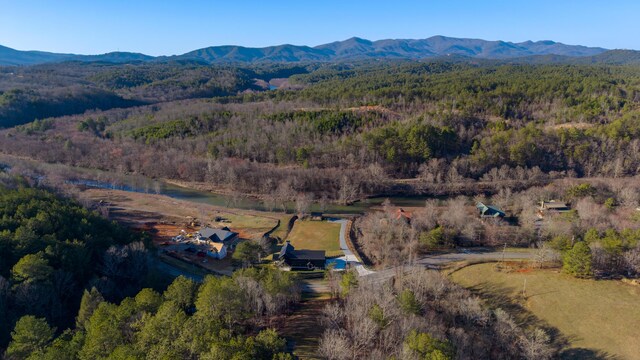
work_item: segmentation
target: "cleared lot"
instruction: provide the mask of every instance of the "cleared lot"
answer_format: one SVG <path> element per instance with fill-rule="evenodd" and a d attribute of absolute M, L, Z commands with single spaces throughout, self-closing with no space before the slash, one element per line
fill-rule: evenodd
<path fill-rule="evenodd" d="M 640 352 L 640 341 L 638 341 L 638 329 L 640 329 L 640 312 L 637 307 L 640 302 L 640 287 L 612 280 L 580 280 L 555 271 L 547 270 L 505 273 L 494 270 L 494 264 L 481 264 L 467 267 L 452 274 L 452 279 L 462 285 L 478 292 L 488 299 L 489 307 L 520 308 L 526 310 L 514 315 L 522 322 L 536 325 L 547 324 L 559 330 L 563 337 L 574 350 L 565 354 L 564 358 L 593 358 L 597 356 L 615 356 L 622 359 L 637 359 Z M 526 298 L 522 298 L 522 293 L 526 280 Z"/>

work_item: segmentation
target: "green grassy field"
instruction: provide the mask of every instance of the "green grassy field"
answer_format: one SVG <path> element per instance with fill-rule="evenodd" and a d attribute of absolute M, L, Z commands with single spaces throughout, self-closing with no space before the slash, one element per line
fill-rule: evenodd
<path fill-rule="evenodd" d="M 298 220 L 295 224 L 287 239 L 292 245 L 298 249 L 319 250 L 325 250 L 328 257 L 341 255 L 344 253 L 340 250 L 339 237 L 340 229 L 341 225 L 337 223 L 332 223 L 324 221 L 302 221 Z"/>
<path fill-rule="evenodd" d="M 599 358 L 636 359 L 640 358 L 640 341 L 637 333 L 640 328 L 640 287 L 611 280 L 586 280 L 576 279 L 561 273 L 548 270 L 505 273 L 494 270 L 495 264 L 481 264 L 467 267 L 452 274 L 451 278 L 460 284 L 482 294 L 488 301 L 489 306 L 516 309 L 520 306 L 527 310 L 513 315 L 524 324 L 547 324 L 559 330 L 571 349 L 564 352 L 563 358 Z M 526 278 L 526 298 L 521 297 Z"/>
<path fill-rule="evenodd" d="M 250 238 L 262 235 L 273 228 L 278 223 L 278 219 L 280 219 L 280 225 L 274 233 L 277 237 L 282 232 L 282 236 L 286 232 L 287 224 L 290 216 L 282 214 L 270 214 L 263 216 L 249 214 L 228 213 L 222 213 L 220 216 L 230 221 L 229 223 L 222 222 L 216 225 L 221 226 L 228 226 L 235 231 L 240 231 L 241 237 Z"/>
<path fill-rule="evenodd" d="M 280 218 L 280 224 L 278 228 L 270 235 L 273 237 L 278 237 L 282 239 L 286 238 L 287 232 L 288 224 L 293 215 L 289 214 L 273 214 L 273 216 L 278 218 L 279 220 Z"/>

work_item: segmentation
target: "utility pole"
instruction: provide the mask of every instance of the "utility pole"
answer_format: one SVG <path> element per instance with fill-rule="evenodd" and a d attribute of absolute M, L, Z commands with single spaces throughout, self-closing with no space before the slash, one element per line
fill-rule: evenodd
<path fill-rule="evenodd" d="M 522 294 L 524 299 L 526 300 L 526 280 L 527 280 L 525 277 L 523 286 L 523 290 Z"/>

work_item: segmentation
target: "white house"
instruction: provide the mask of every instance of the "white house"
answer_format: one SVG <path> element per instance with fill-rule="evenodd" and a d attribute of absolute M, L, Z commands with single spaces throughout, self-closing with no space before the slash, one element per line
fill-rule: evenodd
<path fill-rule="evenodd" d="M 227 253 L 227 245 L 226 245 L 222 243 L 217 243 L 214 242 L 210 243 L 210 250 L 207 251 L 207 255 L 213 258 L 220 259 L 222 259 L 226 257 Z"/>

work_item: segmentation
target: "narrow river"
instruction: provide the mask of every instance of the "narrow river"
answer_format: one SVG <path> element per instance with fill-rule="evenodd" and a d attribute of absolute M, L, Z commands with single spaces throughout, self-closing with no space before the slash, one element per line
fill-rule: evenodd
<path fill-rule="evenodd" d="M 93 180 L 80 179 L 67 182 L 78 185 L 95 188 L 111 189 L 134 192 L 159 194 L 182 200 L 232 208 L 267 211 L 269 210 L 261 200 L 253 197 L 236 197 L 183 187 L 155 180 L 149 179 L 149 184 L 141 186 L 139 181 L 132 183 L 121 182 L 115 183 Z M 327 204 L 323 210 L 319 204 L 311 205 L 311 211 L 320 211 L 330 214 L 357 214 L 364 213 L 372 207 L 380 205 L 387 197 L 375 197 L 358 201 L 351 205 Z M 394 205 L 402 207 L 423 206 L 428 197 L 424 196 L 404 197 L 395 196 L 389 198 Z M 295 209 L 295 204 L 291 202 L 286 204 L 288 212 Z M 274 210 L 281 210 L 279 207 Z"/>
<path fill-rule="evenodd" d="M 241 197 L 219 194 L 175 185 L 138 175 L 120 175 L 98 170 L 73 167 L 59 164 L 50 164 L 0 155 L 0 168 L 9 169 L 17 164 L 23 165 L 27 164 L 31 168 L 37 169 L 42 173 L 48 174 L 52 170 L 56 173 L 64 173 L 64 178 L 71 179 L 66 183 L 94 188 L 111 189 L 134 192 L 159 194 L 182 200 L 232 208 L 268 211 L 263 201 L 254 197 Z M 328 204 L 323 207 L 316 203 L 311 206 L 311 210 L 331 214 L 362 214 L 372 207 L 379 206 L 387 197 L 374 197 L 355 202 L 351 205 Z M 426 200 L 432 197 L 424 196 L 395 196 L 389 198 L 394 205 L 402 207 L 423 206 Z M 295 203 L 291 202 L 286 205 L 288 211 L 294 211 Z M 280 207 L 272 210 L 282 210 Z"/>

